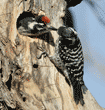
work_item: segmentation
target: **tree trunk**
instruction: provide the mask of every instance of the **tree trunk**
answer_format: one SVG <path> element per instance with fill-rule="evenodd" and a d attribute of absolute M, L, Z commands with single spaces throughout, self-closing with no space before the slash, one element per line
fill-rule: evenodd
<path fill-rule="evenodd" d="M 63 24 L 61 17 L 63 17 L 65 13 L 66 5 L 66 4 L 65 0 L 5 0 L 1 0 L 0 3 L 0 9 L 1 7 L 0 16 L 0 71 L 1 69 L 0 76 L 0 109 L 3 110 L 8 110 L 9 108 L 19 110 L 105 110 L 104 108 L 100 107 L 96 101 L 88 90 L 84 96 L 85 105 L 81 107 L 81 104 L 76 105 L 74 101 L 73 96 L 72 86 L 69 86 L 66 81 L 64 76 L 60 73 L 59 73 L 55 67 L 47 57 L 46 58 L 42 57 L 41 59 L 37 59 L 37 57 L 41 52 L 38 48 L 37 50 L 37 45 L 44 46 L 44 48 L 48 51 L 50 55 L 54 55 L 54 44 L 58 36 L 56 32 L 52 31 L 46 34 L 44 34 L 38 37 L 39 38 L 20 35 L 16 27 L 16 23 L 18 18 L 23 12 L 24 11 L 30 11 L 35 14 L 37 15 L 39 12 L 43 12 L 49 17 L 51 21 L 51 25 L 57 28 Z"/>

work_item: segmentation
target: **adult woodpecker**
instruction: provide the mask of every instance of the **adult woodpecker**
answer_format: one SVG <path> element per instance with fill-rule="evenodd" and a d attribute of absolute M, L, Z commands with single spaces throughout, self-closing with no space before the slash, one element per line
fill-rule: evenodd
<path fill-rule="evenodd" d="M 42 49 L 43 51 L 41 55 L 44 54 L 46 54 L 49 58 L 50 60 L 55 66 L 56 67 L 62 71 L 67 79 L 68 79 L 69 83 L 73 86 L 73 91 L 74 99 L 77 105 L 80 102 L 83 106 L 84 104 L 83 95 L 82 91 L 83 89 L 84 94 L 87 89 L 84 84 L 83 78 L 84 70 L 83 72 L 84 63 L 84 59 L 83 55 L 82 46 L 79 38 L 76 31 L 73 28 L 69 27 L 61 26 L 60 28 L 59 26 L 57 33 L 58 31 L 59 37 L 56 42 L 55 47 L 55 52 L 54 56 L 49 56 L 49 54 L 43 49 Z M 38 58 L 42 58 L 40 57 L 42 56 L 38 57 Z"/>

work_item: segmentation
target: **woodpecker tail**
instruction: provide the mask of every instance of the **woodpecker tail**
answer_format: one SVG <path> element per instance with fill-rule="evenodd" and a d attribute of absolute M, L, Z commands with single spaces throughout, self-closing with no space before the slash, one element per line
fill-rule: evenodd
<path fill-rule="evenodd" d="M 82 106 L 85 104 L 83 98 L 82 90 L 81 86 L 83 86 L 77 81 L 74 82 L 74 80 L 72 84 L 73 86 L 73 91 L 74 99 L 77 105 L 79 102 L 79 100 Z"/>

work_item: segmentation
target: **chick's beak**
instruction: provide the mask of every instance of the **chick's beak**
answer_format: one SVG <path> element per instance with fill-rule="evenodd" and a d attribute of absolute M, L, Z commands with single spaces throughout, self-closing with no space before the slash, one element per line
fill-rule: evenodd
<path fill-rule="evenodd" d="M 47 24 L 47 28 L 50 30 L 57 31 L 58 29 L 52 26 L 49 25 L 51 24 Z"/>

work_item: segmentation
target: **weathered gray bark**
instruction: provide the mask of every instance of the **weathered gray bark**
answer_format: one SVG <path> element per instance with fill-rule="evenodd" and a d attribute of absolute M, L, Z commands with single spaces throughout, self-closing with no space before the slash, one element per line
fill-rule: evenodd
<path fill-rule="evenodd" d="M 46 58 L 37 59 L 37 54 L 38 56 L 41 52 L 41 51 L 37 49 L 36 45 L 44 46 L 47 51 L 52 55 L 54 54 L 54 46 L 50 39 L 49 38 L 49 42 L 45 42 L 44 40 L 37 38 L 31 38 L 27 36 L 23 36 L 19 34 L 16 28 L 16 23 L 17 19 L 22 12 L 25 11 L 29 10 L 37 14 L 42 10 L 45 12 L 46 16 L 48 16 L 49 17 L 51 21 L 51 25 L 57 28 L 63 24 L 61 17 L 65 15 L 66 2 L 63 0 L 26 0 L 28 1 L 20 0 L 2 0 L 4 1 L 0 1 L 0 9 L 1 7 L 0 16 L 0 68 L 2 72 L 2 74 L 0 71 L 0 109 L 5 110 L 9 107 L 19 110 L 19 109 L 28 110 L 82 110 L 105 110 L 105 109 L 101 108 L 90 93 L 88 90 L 84 96 L 84 98 L 85 104 L 83 108 L 80 104 L 76 105 L 73 98 L 72 87 L 69 86 L 66 82 L 64 76 L 59 73 L 55 67 L 46 56 Z M 55 42 L 58 37 L 57 33 L 52 31 L 53 32 L 45 34 L 42 36 L 52 38 L 53 36 Z M 11 84 L 11 89 L 9 90 L 7 86 L 7 84 Z M 12 76 L 12 81 L 10 82 L 9 80 Z M 38 64 L 38 68 L 34 67 Z"/>

